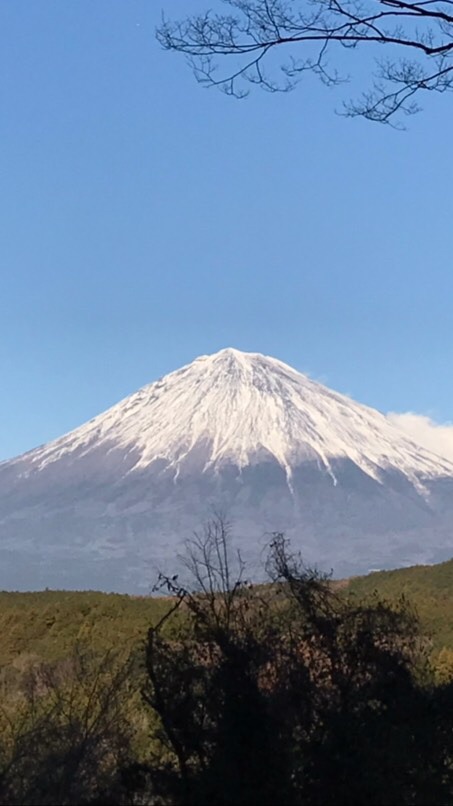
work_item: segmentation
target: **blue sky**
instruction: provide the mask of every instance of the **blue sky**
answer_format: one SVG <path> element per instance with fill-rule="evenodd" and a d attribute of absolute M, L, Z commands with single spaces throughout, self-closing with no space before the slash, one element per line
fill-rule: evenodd
<path fill-rule="evenodd" d="M 181 58 L 161 51 L 153 36 L 161 4 L 144 0 L 96 0 L 87 5 L 76 0 L 5 0 L 0 6 L 0 230 L 0 356 L 2 381 L 0 459 L 17 454 L 70 430 L 141 386 L 202 354 L 228 346 L 271 354 L 360 401 L 386 411 L 414 411 L 444 422 L 453 418 L 451 367 L 453 363 L 451 250 L 453 162 L 451 156 L 453 109 L 451 96 L 422 99 L 426 111 L 410 119 L 405 133 L 360 120 L 348 120 L 334 115 L 343 95 L 309 80 L 292 93 L 279 96 L 256 92 L 244 102 L 198 86 Z M 204 8 L 205 0 L 171 0 L 165 10 L 174 15 Z M 363 65 L 359 54 L 354 65 L 359 76 Z"/>

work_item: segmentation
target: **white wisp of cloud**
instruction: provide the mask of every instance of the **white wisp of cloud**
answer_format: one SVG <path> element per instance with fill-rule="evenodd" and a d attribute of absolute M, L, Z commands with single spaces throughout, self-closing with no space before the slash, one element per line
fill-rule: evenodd
<path fill-rule="evenodd" d="M 404 431 L 407 435 L 424 448 L 443 457 L 453 461 L 453 423 L 437 423 L 428 416 L 417 414 L 412 412 L 400 413 L 390 412 L 387 417 L 397 426 Z"/>

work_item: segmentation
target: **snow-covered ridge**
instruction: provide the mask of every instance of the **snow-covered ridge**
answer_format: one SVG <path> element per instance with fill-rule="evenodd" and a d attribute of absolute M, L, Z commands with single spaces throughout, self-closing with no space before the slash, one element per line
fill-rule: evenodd
<path fill-rule="evenodd" d="M 21 462 L 26 459 L 29 469 L 38 470 L 64 456 L 72 454 L 83 455 L 103 445 L 134 451 L 137 459 L 134 469 L 146 467 L 157 459 L 163 459 L 178 474 L 181 464 L 197 445 L 204 444 L 207 457 L 205 469 L 229 459 L 240 467 L 249 465 L 265 452 L 273 456 L 285 469 L 290 482 L 292 469 L 305 460 L 314 459 L 336 480 L 331 465 L 333 459 L 348 458 L 373 478 L 379 479 L 379 469 L 397 469 L 419 485 L 419 479 L 453 475 L 453 464 L 415 444 L 384 415 L 314 381 L 279 360 L 256 353 L 245 353 L 229 348 L 212 355 L 199 357 L 190 364 L 141 389 L 72 432 L 15 460 Z"/>

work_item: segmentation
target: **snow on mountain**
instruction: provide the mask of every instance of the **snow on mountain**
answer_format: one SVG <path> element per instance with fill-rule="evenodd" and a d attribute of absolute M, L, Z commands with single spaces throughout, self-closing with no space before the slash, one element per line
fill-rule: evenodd
<path fill-rule="evenodd" d="M 266 533 L 283 530 L 308 561 L 344 575 L 377 568 L 448 559 L 453 553 L 453 463 L 420 447 L 384 415 L 318 383 L 276 359 L 259 354 L 228 349 L 203 357 L 143 388 L 67 435 L 0 465 L 0 588 L 73 587 L 148 592 L 158 567 L 175 569 L 182 542 L 218 508 L 233 521 L 237 544 L 246 560 L 258 568 Z"/>
<path fill-rule="evenodd" d="M 30 453 L 31 468 L 40 469 L 76 451 L 80 456 L 104 444 L 137 451 L 137 459 L 132 469 L 145 468 L 157 459 L 165 460 L 177 476 L 182 463 L 198 445 L 205 444 L 203 472 L 226 459 L 241 467 L 253 464 L 263 452 L 275 458 L 284 469 L 290 484 L 293 467 L 308 459 L 316 459 L 329 473 L 335 485 L 337 480 L 331 466 L 331 458 L 348 458 L 377 481 L 381 469 L 396 468 L 416 483 L 422 477 L 434 477 L 453 473 L 453 464 L 419 447 L 382 414 L 329 389 L 274 358 L 227 348 L 215 354 L 198 358 L 192 363 L 143 388 L 84 425 L 59 439 Z"/>

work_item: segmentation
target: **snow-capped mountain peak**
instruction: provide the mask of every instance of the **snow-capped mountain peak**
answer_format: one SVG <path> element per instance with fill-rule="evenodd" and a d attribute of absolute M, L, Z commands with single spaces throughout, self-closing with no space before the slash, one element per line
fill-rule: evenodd
<path fill-rule="evenodd" d="M 59 439 L 28 454 L 34 469 L 40 469 L 66 455 L 83 455 L 102 445 L 136 451 L 136 461 L 131 470 L 143 468 L 160 459 L 178 475 L 183 464 L 190 458 L 202 471 L 228 461 L 241 468 L 272 457 L 284 468 L 290 484 L 293 468 L 306 460 L 315 460 L 337 483 L 331 460 L 347 458 L 370 476 L 379 481 L 380 471 L 392 468 L 405 474 L 412 482 L 453 473 L 453 467 L 448 461 L 433 455 L 416 445 L 382 414 L 326 387 L 278 360 L 258 353 L 245 353 L 233 348 L 226 348 L 212 355 L 206 355 L 146 386 L 84 425 Z"/>

